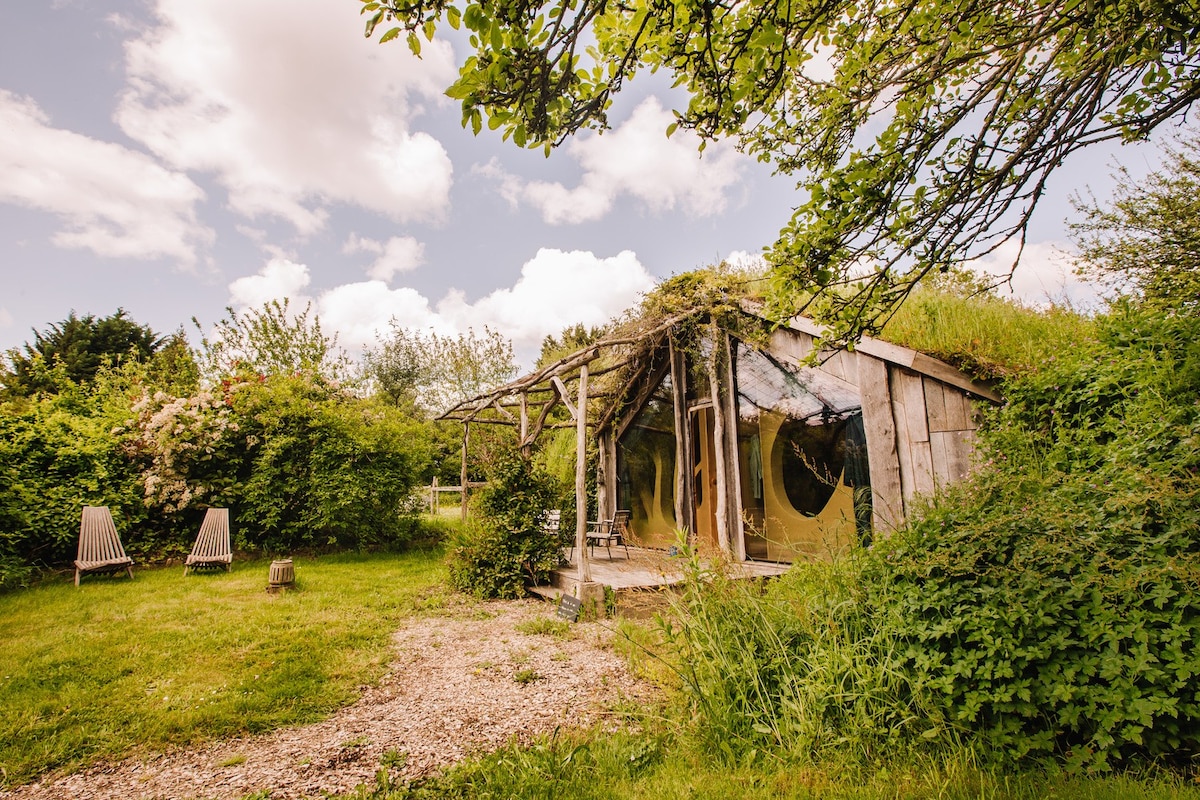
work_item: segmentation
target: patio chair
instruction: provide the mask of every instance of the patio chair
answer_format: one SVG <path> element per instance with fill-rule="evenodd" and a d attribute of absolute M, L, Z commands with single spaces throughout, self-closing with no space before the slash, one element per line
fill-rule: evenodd
<path fill-rule="evenodd" d="M 561 510 L 557 509 L 551 509 L 543 512 L 541 519 L 541 526 L 543 531 L 549 534 L 558 535 L 560 531 L 561 519 Z"/>
<path fill-rule="evenodd" d="M 586 535 L 587 544 L 591 549 L 593 556 L 595 547 L 599 545 L 604 545 L 611 561 L 611 548 L 613 544 L 619 545 L 625 549 L 626 559 L 629 555 L 626 538 L 629 533 L 629 523 L 631 516 L 631 510 L 617 510 L 613 518 L 598 522 L 589 522 L 589 529 Z"/>
<path fill-rule="evenodd" d="M 231 570 L 232 552 L 230 538 L 229 513 L 227 508 L 209 508 L 206 513 L 192 550 L 185 562 L 185 577 L 189 570 L 224 568 L 227 572 Z"/>
<path fill-rule="evenodd" d="M 80 585 L 81 576 L 85 574 L 114 574 L 126 570 L 131 580 L 133 560 L 126 555 L 108 507 L 84 506 L 82 513 L 77 558 L 74 562 L 75 570 L 74 582 L 76 586 Z"/>

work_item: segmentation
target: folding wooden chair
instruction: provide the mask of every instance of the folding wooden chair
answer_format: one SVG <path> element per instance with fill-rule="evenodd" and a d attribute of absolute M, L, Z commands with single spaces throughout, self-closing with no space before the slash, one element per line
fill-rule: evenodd
<path fill-rule="evenodd" d="M 80 532 L 74 578 L 75 585 L 79 586 L 81 576 L 85 574 L 114 574 L 126 570 L 131 580 L 133 560 L 127 556 L 117 532 L 108 507 L 85 506 L 82 512 Z"/>
<path fill-rule="evenodd" d="M 232 553 L 230 537 L 229 512 L 227 508 L 209 508 L 206 513 L 192 550 L 185 562 L 185 576 L 192 570 L 211 568 L 223 568 L 227 571 L 231 570 Z"/>

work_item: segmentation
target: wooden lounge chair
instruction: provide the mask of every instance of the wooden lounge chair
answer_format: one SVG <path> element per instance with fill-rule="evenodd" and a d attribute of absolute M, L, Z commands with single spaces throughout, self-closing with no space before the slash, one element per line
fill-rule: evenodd
<path fill-rule="evenodd" d="M 185 563 L 185 576 L 192 570 L 211 568 L 223 568 L 227 571 L 231 570 L 232 552 L 230 537 L 229 513 L 227 508 L 211 508 L 207 510 L 194 546 Z"/>
<path fill-rule="evenodd" d="M 85 574 L 114 574 L 126 570 L 131 580 L 133 560 L 126 555 L 114 524 L 108 507 L 85 506 L 82 513 L 79 542 L 75 567 L 75 585 L 79 586 L 81 576 Z"/>
<path fill-rule="evenodd" d="M 618 510 L 613 518 L 599 522 L 590 522 L 586 536 L 587 544 L 594 555 L 595 546 L 604 545 L 611 561 L 611 545 L 616 544 L 622 546 L 628 560 L 629 554 L 625 538 L 629 533 L 629 523 L 631 516 L 631 510 Z"/>

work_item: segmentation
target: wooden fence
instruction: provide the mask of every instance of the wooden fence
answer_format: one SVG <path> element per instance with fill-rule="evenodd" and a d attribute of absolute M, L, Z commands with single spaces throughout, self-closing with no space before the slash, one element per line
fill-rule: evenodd
<path fill-rule="evenodd" d="M 459 506 L 462 510 L 464 520 L 466 513 L 466 505 L 465 500 L 462 496 L 463 487 L 459 485 L 450 485 L 444 486 L 440 485 L 436 476 L 427 488 L 427 509 L 430 514 L 439 514 L 441 505 L 440 498 L 442 493 L 454 493 L 460 496 Z M 468 491 L 486 486 L 486 482 L 474 482 L 468 481 L 467 486 Z"/>

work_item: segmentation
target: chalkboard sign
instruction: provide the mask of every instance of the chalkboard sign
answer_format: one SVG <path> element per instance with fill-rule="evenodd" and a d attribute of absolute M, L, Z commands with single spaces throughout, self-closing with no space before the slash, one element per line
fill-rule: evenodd
<path fill-rule="evenodd" d="M 568 595 L 562 595 L 557 611 L 557 616 L 570 622 L 577 622 L 581 607 L 581 602 L 578 598 Z"/>

